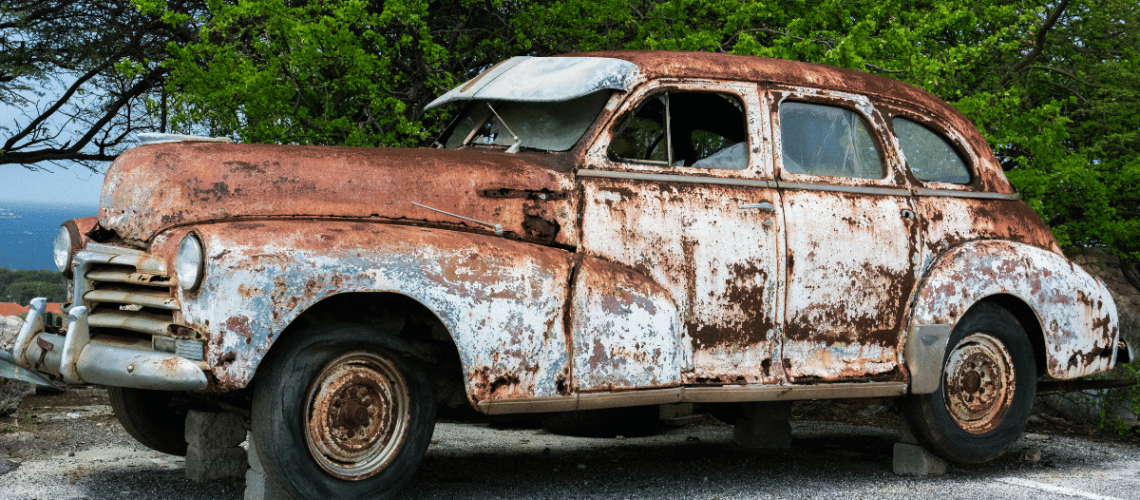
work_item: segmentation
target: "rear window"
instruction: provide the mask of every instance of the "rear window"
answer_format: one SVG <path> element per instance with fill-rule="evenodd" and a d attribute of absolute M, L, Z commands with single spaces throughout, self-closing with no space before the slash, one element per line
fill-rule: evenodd
<path fill-rule="evenodd" d="M 927 182 L 940 182 L 960 184 L 968 184 L 971 180 L 969 171 L 961 157 L 948 141 L 925 127 L 904 118 L 894 118 L 893 127 L 904 154 L 907 165 L 917 179 Z"/>
<path fill-rule="evenodd" d="M 839 107 L 799 102 L 784 102 L 780 109 L 780 124 L 783 158 L 783 167 L 786 172 L 819 176 L 880 179 L 885 176 L 883 158 L 871 128 L 859 114 L 851 110 Z"/>

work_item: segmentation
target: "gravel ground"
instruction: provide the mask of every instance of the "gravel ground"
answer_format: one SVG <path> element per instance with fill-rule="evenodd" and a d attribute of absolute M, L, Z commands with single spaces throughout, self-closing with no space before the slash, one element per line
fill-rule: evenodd
<path fill-rule="evenodd" d="M 969 498 L 1040 499 L 1047 498 L 1140 499 L 1140 449 L 1133 443 L 1117 443 L 1032 431 L 1005 456 L 984 466 L 952 467 L 946 476 L 935 478 L 905 478 L 892 474 L 892 450 L 899 434 L 889 426 L 803 421 L 793 422 L 794 440 L 792 450 L 760 453 L 746 451 L 732 444 L 732 427 L 708 420 L 657 436 L 620 439 L 571 438 L 549 434 L 540 429 L 502 429 L 482 424 L 442 423 L 437 426 L 428 455 L 403 497 L 410 499 L 591 499 L 642 498 L 646 499 L 829 498 L 853 499 Z M 0 417 L 0 499 L 242 499 L 244 480 L 192 483 L 183 477 L 184 460 L 148 450 L 134 442 L 113 419 L 103 391 L 89 390 L 57 396 L 36 396 L 25 401 L 17 418 Z"/>

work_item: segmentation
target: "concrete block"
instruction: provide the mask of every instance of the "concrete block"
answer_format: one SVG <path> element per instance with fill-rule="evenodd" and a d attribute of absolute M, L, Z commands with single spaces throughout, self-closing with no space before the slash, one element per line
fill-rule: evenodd
<path fill-rule="evenodd" d="M 255 471 L 263 474 L 265 472 L 260 460 L 255 443 L 252 432 L 248 432 L 246 442 L 248 446 L 248 459 L 250 468 Z"/>
<path fill-rule="evenodd" d="M 246 439 L 246 432 L 243 418 L 235 414 L 223 412 L 213 412 L 190 410 L 187 416 L 185 431 L 185 440 L 192 446 L 197 445 L 200 449 L 219 448 L 228 448 L 240 445 Z"/>
<path fill-rule="evenodd" d="M 789 420 L 762 420 L 743 418 L 737 420 L 734 426 L 734 440 L 740 446 L 751 449 L 790 449 L 792 438 L 791 428 Z"/>
<path fill-rule="evenodd" d="M 899 420 L 899 427 L 898 429 L 901 443 L 918 445 L 919 443 L 909 426 L 905 417 L 901 417 Z"/>
<path fill-rule="evenodd" d="M 185 463 L 185 470 L 187 478 L 193 481 L 202 482 L 243 477 L 248 467 L 246 451 L 240 447 L 218 448 L 204 448 L 191 443 L 188 447 Z"/>
<path fill-rule="evenodd" d="M 290 500 L 292 497 L 277 485 L 268 479 L 268 477 L 262 472 L 257 472 L 251 468 L 246 470 L 246 485 L 244 493 L 244 500 Z"/>
<path fill-rule="evenodd" d="M 769 402 L 757 402 L 741 403 L 741 409 L 745 419 L 764 421 L 785 421 L 790 420 L 792 404 L 790 401 L 773 401 Z"/>
<path fill-rule="evenodd" d="M 659 419 L 664 420 L 692 416 L 694 407 L 693 403 L 676 403 L 672 404 L 667 404 L 659 405 Z"/>
<path fill-rule="evenodd" d="M 934 455 L 921 446 L 907 443 L 895 443 L 894 448 L 893 469 L 895 474 L 907 476 L 940 476 L 945 474 L 947 470 L 947 465 L 946 461 Z"/>

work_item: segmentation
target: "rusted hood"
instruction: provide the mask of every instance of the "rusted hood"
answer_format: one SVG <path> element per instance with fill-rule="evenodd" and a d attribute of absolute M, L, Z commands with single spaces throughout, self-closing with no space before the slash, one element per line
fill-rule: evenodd
<path fill-rule="evenodd" d="M 363 219 L 417 223 L 482 231 L 493 229 L 416 206 L 414 202 L 473 219 L 501 225 L 505 236 L 543 243 L 576 244 L 573 220 L 572 175 L 554 170 L 567 160 L 563 155 L 534 153 L 511 155 L 490 152 L 413 149 L 190 143 L 139 146 L 121 155 L 109 169 L 101 198 L 100 223 L 127 241 L 143 244 L 165 228 L 201 222 L 255 218 L 300 218 Z"/>

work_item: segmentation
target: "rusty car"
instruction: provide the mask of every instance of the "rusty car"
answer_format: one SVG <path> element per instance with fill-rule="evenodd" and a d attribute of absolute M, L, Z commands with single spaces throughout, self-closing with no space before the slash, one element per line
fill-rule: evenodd
<path fill-rule="evenodd" d="M 56 238 L 55 262 L 71 281 L 67 323 L 57 329 L 43 323 L 43 300 L 36 299 L 11 353 L 0 355 L 9 371 L 109 386 L 115 413 L 137 440 L 162 452 L 186 452 L 173 401 L 212 405 L 247 414 L 269 478 L 297 498 L 388 498 L 410 479 L 430 443 L 438 405 L 469 408 L 486 415 L 566 412 L 687 402 L 714 404 L 817 399 L 895 398 L 920 444 L 955 463 L 981 463 L 997 457 L 1022 435 L 1039 380 L 1072 380 L 1109 369 L 1130 354 L 1120 341 L 1116 307 L 1105 285 L 1066 258 L 1046 225 L 1017 195 L 982 135 L 961 113 L 929 93 L 898 81 L 848 69 L 756 57 L 704 53 L 621 51 L 506 59 L 426 106 L 451 110 L 454 120 L 432 145 L 411 149 L 241 144 L 215 139 L 161 135 L 120 155 L 107 173 L 98 215 L 64 222 Z"/>

